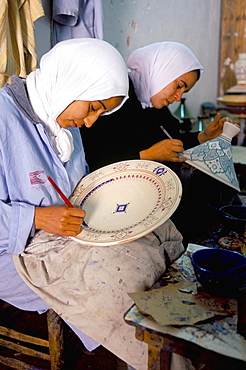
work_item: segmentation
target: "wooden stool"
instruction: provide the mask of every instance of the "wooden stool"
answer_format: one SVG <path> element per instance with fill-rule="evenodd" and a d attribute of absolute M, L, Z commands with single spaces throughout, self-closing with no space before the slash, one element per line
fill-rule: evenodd
<path fill-rule="evenodd" d="M 46 326 L 45 330 L 48 334 L 48 338 L 44 339 L 37 336 L 22 333 L 21 331 L 13 329 L 13 325 L 4 325 L 1 319 L 0 334 L 0 347 L 4 347 L 5 351 L 1 348 L 0 353 L 0 362 L 6 366 L 19 370 L 40 370 L 44 369 L 59 370 L 63 369 L 63 350 L 64 346 L 63 331 L 63 320 L 51 309 L 45 313 L 40 315 L 35 312 L 30 312 L 30 315 L 37 315 L 37 321 L 42 317 L 43 322 L 41 325 Z M 6 305 L 12 308 L 13 312 L 16 310 L 24 314 L 27 312 L 18 309 L 0 300 L 0 304 Z M 34 322 L 25 319 L 25 325 L 30 328 L 34 326 Z M 33 327 L 38 336 L 38 327 L 37 329 Z M 15 358 L 20 356 L 21 360 Z"/>

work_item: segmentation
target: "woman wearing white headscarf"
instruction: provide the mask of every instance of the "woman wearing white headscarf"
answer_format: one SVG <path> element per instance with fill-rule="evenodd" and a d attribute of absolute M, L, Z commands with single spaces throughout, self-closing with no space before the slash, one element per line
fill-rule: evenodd
<path fill-rule="evenodd" d="M 66 236 L 75 236 L 81 232 L 85 213 L 82 209 L 64 206 L 60 197 L 46 178 L 50 176 L 66 196 L 70 196 L 81 178 L 87 174 L 88 170 L 79 130 L 81 126 L 91 127 L 100 115 L 107 115 L 120 108 L 128 96 L 128 78 L 126 65 L 117 50 L 104 41 L 93 39 L 73 39 L 59 43 L 41 59 L 40 68 L 30 74 L 26 80 L 14 76 L 11 83 L 0 90 L 0 229 L 0 299 L 24 310 L 41 311 L 51 307 L 69 324 L 90 350 L 101 344 L 139 370 L 147 367 L 147 346 L 134 339 L 134 328 L 124 323 L 123 314 L 133 303 L 127 293 L 148 289 L 166 269 L 166 256 L 171 263 L 183 252 L 182 237 L 172 223 L 168 221 L 154 232 L 138 240 L 117 246 L 97 247 L 79 244 Z"/>
<path fill-rule="evenodd" d="M 205 131 L 200 133 L 190 133 L 182 135 L 179 131 L 180 127 L 178 120 L 173 117 L 167 107 L 175 101 L 180 101 L 183 94 L 189 91 L 199 79 L 204 68 L 190 49 L 183 44 L 176 42 L 157 42 L 135 50 L 130 55 L 127 62 L 130 80 L 130 98 L 119 112 L 105 119 L 100 119 L 90 132 L 83 129 L 82 134 L 85 146 L 88 150 L 87 155 L 89 166 L 93 170 L 112 161 L 130 158 L 152 159 L 162 162 L 183 162 L 185 158 L 179 158 L 179 154 L 183 151 L 183 147 L 191 147 L 217 136 L 222 132 L 223 120 L 219 121 L 219 115 Z M 117 148 L 107 144 L 107 150 L 102 151 L 102 147 L 99 142 L 96 143 L 97 151 L 101 155 L 93 157 L 89 148 L 91 139 L 97 131 L 101 132 L 99 136 L 105 131 L 105 138 L 110 136 L 110 143 L 116 142 Z M 175 140 L 168 140 L 160 126 L 164 127 Z M 114 140 L 114 122 L 120 123 L 116 130 L 118 140 Z M 118 128 L 122 127 L 120 133 Z M 111 135 L 107 135 L 110 130 Z"/>
<path fill-rule="evenodd" d="M 79 40 L 68 41 L 60 43 L 55 47 L 41 59 L 40 68 L 28 76 L 26 80 L 27 88 L 31 103 L 36 113 L 42 120 L 44 125 L 47 130 L 62 161 L 66 162 L 70 157 L 73 150 L 72 137 L 71 133 L 67 130 L 60 127 L 56 120 L 66 107 L 74 101 L 82 100 L 89 101 L 107 99 L 117 96 L 127 97 L 127 85 L 126 78 L 124 74 L 124 63 L 120 55 L 116 53 L 114 48 L 105 42 L 101 42 L 97 40 L 92 41 L 77 39 Z M 111 113 L 117 109 L 110 109 Z M 123 102 L 116 108 L 119 109 Z M 110 70 L 108 67 L 110 63 Z"/>
<path fill-rule="evenodd" d="M 154 43 L 138 49 L 132 52 L 128 59 L 127 64 L 129 71 L 130 82 L 129 99 L 119 111 L 107 117 L 100 118 L 90 131 L 82 128 L 81 132 L 85 149 L 87 154 L 87 160 L 91 171 L 118 160 L 141 158 L 165 163 L 175 171 L 181 179 L 183 184 L 183 194 L 180 205 L 172 217 L 176 226 L 183 234 L 185 246 L 189 242 L 194 241 L 199 234 L 207 229 L 207 221 L 210 217 L 205 217 L 210 211 L 207 207 L 208 202 L 218 207 L 228 203 L 234 195 L 228 187 L 223 192 L 223 185 L 198 171 L 194 172 L 190 181 L 191 172 L 184 171 L 182 164 L 186 159 L 178 157 L 183 150 L 198 145 L 219 135 L 222 131 L 223 122 L 229 118 L 220 119 L 220 115 L 201 132 L 182 132 L 182 126 L 176 118 L 170 113 L 168 106 L 175 101 L 180 101 L 184 93 L 188 92 L 196 83 L 202 74 L 203 68 L 194 53 L 186 46 L 180 43 L 167 41 Z M 163 128 L 168 132 L 172 139 L 164 133 Z M 206 184 L 206 189 L 202 189 L 202 184 Z M 94 145 L 92 152 L 91 147 L 92 140 Z M 95 142 L 96 137 L 101 138 Z M 201 213 L 203 218 L 201 223 Z"/>
<path fill-rule="evenodd" d="M 177 79 L 182 80 L 182 76 L 188 73 L 197 71 L 190 89 L 196 82 L 200 78 L 203 68 L 198 60 L 191 50 L 183 44 L 175 42 L 158 42 L 138 49 L 131 53 L 128 59 L 127 64 L 129 68 L 129 74 L 134 86 L 137 97 L 143 108 L 153 107 L 151 100 L 153 96 L 154 96 L 170 84 L 175 82 Z M 173 93 L 173 100 L 178 100 L 177 92 L 176 89 Z M 184 86 L 184 90 L 179 93 L 183 94 L 187 90 L 188 86 Z M 182 91 L 182 82 L 180 85 Z"/>

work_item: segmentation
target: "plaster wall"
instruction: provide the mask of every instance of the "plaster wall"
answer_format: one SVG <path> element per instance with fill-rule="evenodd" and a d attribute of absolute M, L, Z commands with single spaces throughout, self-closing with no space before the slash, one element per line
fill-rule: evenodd
<path fill-rule="evenodd" d="M 126 61 L 131 52 L 137 48 L 158 41 L 176 41 L 181 42 L 188 46 L 196 55 L 205 69 L 201 78 L 195 86 L 186 96 L 186 104 L 191 113 L 196 116 L 200 113 L 200 107 L 202 102 L 209 101 L 216 103 L 218 87 L 220 43 L 220 32 L 221 0 L 103 0 L 104 20 L 104 39 L 116 47 L 121 53 Z M 45 12 L 45 16 L 36 21 L 35 26 L 37 52 L 39 57 L 50 48 L 50 0 L 43 0 L 43 5 Z M 177 107 L 179 103 L 173 103 L 170 108 L 173 112 Z"/>

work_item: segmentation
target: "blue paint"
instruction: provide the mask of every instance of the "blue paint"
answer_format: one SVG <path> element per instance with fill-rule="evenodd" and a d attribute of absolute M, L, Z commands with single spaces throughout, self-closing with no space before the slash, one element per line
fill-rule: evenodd
<path fill-rule="evenodd" d="M 187 318 L 185 317 L 178 317 L 177 320 L 179 322 L 186 322 L 187 320 Z"/>
<path fill-rule="evenodd" d="M 196 303 L 195 302 L 187 301 L 182 301 L 183 304 L 190 305 L 196 305 Z"/>
<path fill-rule="evenodd" d="M 101 262 L 99 261 L 101 260 L 95 260 L 97 261 L 92 261 L 88 264 L 90 265 L 94 265 Z"/>

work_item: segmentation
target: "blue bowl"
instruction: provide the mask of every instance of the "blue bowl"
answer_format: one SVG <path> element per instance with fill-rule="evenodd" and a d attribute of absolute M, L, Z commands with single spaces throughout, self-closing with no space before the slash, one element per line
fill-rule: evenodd
<path fill-rule="evenodd" d="M 246 206 L 240 205 L 228 205 L 220 208 L 219 211 L 220 211 L 222 216 L 223 231 L 223 235 L 227 235 L 232 231 L 234 231 L 240 235 L 243 235 L 245 226 L 246 218 Z"/>
<path fill-rule="evenodd" d="M 209 248 L 199 250 L 193 253 L 191 257 L 191 261 L 193 266 L 196 278 L 206 291 L 213 295 L 224 297 L 236 297 L 240 288 L 246 286 L 246 268 L 238 272 L 227 273 L 226 271 L 241 265 L 246 264 L 246 258 L 240 253 L 228 250 Z"/>

